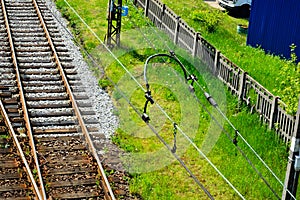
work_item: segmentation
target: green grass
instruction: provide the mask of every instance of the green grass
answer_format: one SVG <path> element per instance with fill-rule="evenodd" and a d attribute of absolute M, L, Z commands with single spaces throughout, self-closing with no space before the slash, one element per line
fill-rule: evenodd
<path fill-rule="evenodd" d="M 274 196 L 237 150 L 225 133 L 221 131 L 211 118 L 190 94 L 182 80 L 182 70 L 170 60 L 167 66 L 163 59 L 154 59 L 149 66 L 149 80 L 153 97 L 163 108 L 207 155 L 220 170 L 247 199 L 274 199 Z M 120 118 L 120 126 L 111 140 L 132 156 L 124 156 L 124 166 L 131 171 L 130 188 L 131 193 L 137 193 L 145 199 L 204 199 L 205 195 L 181 166 L 168 152 L 163 145 L 128 104 L 119 91 L 106 79 L 100 79 L 99 84 L 105 87 L 113 98 L 117 109 L 116 113 Z M 208 74 L 203 65 L 176 49 L 182 61 L 191 72 L 196 74 L 202 86 L 214 96 L 230 120 L 247 140 L 281 179 L 284 180 L 287 161 L 287 147 L 278 138 L 274 132 L 267 129 L 266 125 L 261 124 L 258 114 L 249 114 L 248 108 L 239 104 L 235 97 L 230 94 L 220 82 Z M 57 4 L 64 16 L 68 18 L 78 41 L 103 65 L 106 77 L 112 80 L 117 85 L 136 108 L 142 112 L 145 101 L 143 92 L 124 70 L 101 45 L 66 6 L 62 0 L 56 0 Z M 143 66 L 146 58 L 157 52 L 166 52 L 164 45 L 159 38 L 148 30 L 147 35 L 157 48 L 157 51 L 149 46 L 139 31 L 130 31 L 136 27 L 148 25 L 132 7 L 130 7 L 130 15 L 123 20 L 124 28 L 122 38 L 122 48 L 114 49 L 114 53 L 139 82 L 144 86 L 143 75 Z M 177 153 L 205 187 L 209 190 L 216 199 L 240 199 L 237 195 L 197 151 L 190 145 L 186 141 L 181 134 L 177 131 Z M 88 2 L 79 0 L 69 0 L 71 4 L 97 34 L 100 38 L 104 38 L 106 27 L 106 10 L 107 2 L 102 0 L 92 0 Z M 149 105 L 147 111 L 151 119 L 151 123 L 172 148 L 173 142 L 173 125 L 160 111 L 155 105 Z M 238 144 L 266 178 L 280 196 L 283 189 L 248 149 L 241 139 L 237 138 Z M 208 104 L 197 86 L 195 86 L 197 96 L 219 120 L 223 119 Z M 224 122 L 224 126 L 231 137 L 235 136 L 234 131 Z M 180 2 L 176 2 L 177 6 L 182 6 L 184 12 L 188 10 L 188 2 L 185 6 Z M 243 40 L 242 36 L 236 40 Z M 97 73 L 97 69 L 93 68 Z"/>

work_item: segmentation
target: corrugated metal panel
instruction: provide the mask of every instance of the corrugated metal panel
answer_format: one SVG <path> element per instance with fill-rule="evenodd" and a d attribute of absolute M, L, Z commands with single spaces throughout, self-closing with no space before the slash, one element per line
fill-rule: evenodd
<path fill-rule="evenodd" d="M 286 58 L 290 58 L 290 46 L 293 42 L 297 46 L 296 51 L 296 55 L 300 58 L 300 0 L 252 0 L 251 11 L 249 22 L 247 44 L 255 47 L 259 46 L 267 52 L 273 53 L 277 55 L 280 55 Z"/>

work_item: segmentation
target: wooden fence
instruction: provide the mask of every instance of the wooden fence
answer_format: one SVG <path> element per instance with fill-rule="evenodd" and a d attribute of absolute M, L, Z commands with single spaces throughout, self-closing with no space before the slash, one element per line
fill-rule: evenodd
<path fill-rule="evenodd" d="M 270 129 L 275 129 L 281 138 L 287 143 L 290 141 L 296 128 L 295 126 L 296 116 L 289 115 L 284 109 L 285 105 L 278 97 L 274 95 L 261 85 L 244 71 L 227 58 L 219 51 L 190 27 L 178 16 L 164 4 L 157 0 L 134 0 L 135 5 L 143 8 L 145 16 L 147 16 L 157 27 L 161 29 L 172 39 L 174 43 L 191 53 L 195 57 L 197 57 L 205 63 L 211 71 L 216 76 L 227 86 L 232 93 L 254 110 L 254 109 L 260 114 L 261 120 L 268 124 Z"/>

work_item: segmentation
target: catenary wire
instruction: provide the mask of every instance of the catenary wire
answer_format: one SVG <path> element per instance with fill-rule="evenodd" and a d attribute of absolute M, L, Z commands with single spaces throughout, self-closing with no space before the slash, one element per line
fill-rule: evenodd
<path fill-rule="evenodd" d="M 72 6 L 65 1 L 67 0 L 64 0 L 71 9 L 88 28 L 102 44 L 108 51 L 109 53 L 113 55 L 114 59 L 115 59 L 119 62 L 118 63 L 122 64 L 122 66 L 125 70 L 131 77 L 137 84 L 138 82 L 134 77 L 127 69 L 110 50 L 96 34 L 88 25 L 88 24 L 84 22 L 84 21 L 75 10 L 75 9 L 71 7 Z M 229 184 L 242 199 L 245 199 L 235 187 L 230 183 L 228 179 L 226 179 L 224 175 L 218 170 L 217 171 L 221 176 L 221 177 L 225 178 L 224 180 Z M 161 111 L 171 122 L 176 123 L 171 118 L 163 109 L 159 104 L 155 102 L 156 105 Z M 188 137 L 180 128 L 177 124 L 177 128 L 179 128 L 180 132 L 186 136 L 184 137 Z M 216 166 L 214 166 L 212 162 L 209 162 L 210 165 L 215 169 L 217 169 Z M 139 84 L 138 85 L 145 91 L 143 87 Z M 204 155 L 203 152 L 198 152 L 202 155 Z M 189 140 L 189 141 L 193 143 L 192 140 Z M 209 159 L 206 157 L 205 155 L 205 159 Z M 195 144 L 192 146 L 196 146 Z M 200 150 L 198 147 L 198 151 Z"/>
<path fill-rule="evenodd" d="M 214 199 L 212 195 L 210 193 L 205 187 L 185 164 L 182 159 L 180 159 L 178 155 L 174 152 L 172 152 L 172 149 L 167 143 L 159 134 L 155 129 L 150 123 L 146 123 L 147 125 L 150 129 L 165 146 L 173 155 L 176 159 L 182 166 L 190 175 L 193 179 L 200 187 L 210 199 Z M 113 81 L 108 77 L 107 78 L 114 86 L 126 101 L 134 110 L 140 117 L 141 115 L 141 114 L 138 110 L 123 93 Z M 83 51 L 89 58 L 93 63 L 93 64 L 98 66 L 100 68 L 98 65 L 98 64 L 88 52 L 83 48 L 81 48 Z M 80 44 L 75 40 L 78 46 Z M 72 35 L 69 31 L 67 32 Z M 56 18 L 56 20 L 60 21 Z"/>
<path fill-rule="evenodd" d="M 114 54 L 108 49 L 102 41 L 92 30 L 84 21 L 74 9 L 74 8 L 71 7 L 66 0 L 64 0 L 66 3 L 79 18 L 89 29 L 96 37 L 99 41 L 103 44 L 110 54 Z M 232 188 L 233 186 L 225 177 L 218 169 L 217 171 L 223 178 L 225 178 L 226 181 Z M 166 116 L 170 119 L 171 119 L 163 109 L 157 104 L 157 105 Z M 125 71 L 130 74 L 132 79 L 135 79 L 126 68 L 123 64 L 122 67 L 125 68 Z M 234 188 L 233 188 L 239 195 L 242 199 L 246 199 Z M 212 163 L 210 160 L 209 164 L 210 163 L 214 169 L 217 169 Z M 114 59 L 118 60 L 116 56 L 114 55 L 113 55 Z M 199 154 L 205 155 L 202 152 Z M 186 134 L 184 135 L 187 137 L 189 137 Z M 119 60 L 118 62 L 121 64 L 122 64 Z M 138 85 L 141 87 L 141 86 L 139 83 Z M 179 130 L 183 133 L 181 129 Z M 136 79 L 135 82 L 137 82 L 138 83 Z M 204 158 L 208 159 L 207 157 Z M 178 126 L 177 126 L 178 128 L 180 127 Z M 191 139 L 190 142 L 192 142 Z M 171 121 L 173 121 L 172 119 Z"/>
<path fill-rule="evenodd" d="M 230 121 L 219 107 L 217 105 L 216 109 L 228 123 L 233 129 L 236 133 L 244 142 L 250 149 L 254 154 L 262 163 L 277 181 L 282 185 L 284 189 L 286 189 L 293 199 L 296 199 L 290 191 L 285 187 L 283 183 L 278 177 L 267 164 L 254 149 L 241 134 Z M 160 35 L 161 34 L 156 34 L 170 51 L 172 50 L 168 44 L 166 40 L 163 39 Z M 202 86 L 200 85 L 198 81 L 195 81 L 198 86 L 204 93 L 206 92 Z M 148 26 L 152 28 L 156 33 L 158 31 L 146 20 L 148 24 Z M 186 71 L 190 76 L 191 74 L 184 65 L 183 65 Z M 140 31 L 146 39 L 148 37 L 143 33 Z M 134 6 L 137 10 L 137 8 L 131 0 L 131 2 Z M 140 15 L 145 18 L 145 16 Z M 155 46 L 153 43 L 151 45 Z M 148 38 L 147 41 L 149 41 Z"/>
<path fill-rule="evenodd" d="M 134 78 L 124 65 L 122 65 L 123 64 L 119 61 L 117 62 L 119 62 L 127 73 L 129 73 L 129 75 L 130 75 L 132 79 L 134 79 L 137 84 L 138 82 L 138 85 L 140 85 L 140 88 L 141 86 L 143 90 L 143 87 L 139 84 L 138 81 Z M 169 120 L 172 120 L 163 109 L 156 103 L 156 104 L 166 116 L 168 116 Z M 81 19 L 90 30 L 90 32 L 91 30 L 96 37 L 96 35 L 90 28 L 83 20 L 82 17 Z M 113 55 L 116 60 L 117 60 L 116 58 L 108 48 L 104 45 L 106 49 L 110 51 L 109 52 Z M 78 16 L 78 12 L 77 14 L 76 11 L 71 7 L 74 13 L 75 12 Z M 101 42 L 103 45 L 103 43 L 100 38 L 97 37 L 97 40 L 98 38 Z M 69 5 L 67 6 L 70 6 L 67 2 L 65 2 Z M 180 127 L 179 129 L 181 130 Z M 80 17 L 79 15 L 78 17 Z"/>
<path fill-rule="evenodd" d="M 197 146 L 185 132 L 183 132 L 181 128 L 177 125 L 176 126 L 179 131 L 190 143 L 199 153 L 201 155 L 208 161 L 209 161 L 209 163 L 219 174 L 237 193 L 242 198 L 243 198 L 241 194 L 239 192 L 223 174 L 218 170 L 215 169 L 217 169 L 215 165 L 213 165 L 213 164 Z M 258 175 L 263 181 L 271 191 L 277 198 L 277 199 L 281 199 L 280 198 L 276 192 L 271 186 L 269 183 L 259 171 L 251 161 L 242 149 L 237 145 L 235 145 L 236 147 L 249 164 L 255 171 Z M 223 127 L 218 121 L 209 111 L 203 103 L 194 95 L 199 104 L 200 103 L 204 109 L 210 116 L 215 122 L 222 131 L 226 134 L 229 139 L 233 142 L 233 140 L 228 131 L 223 128 Z M 166 117 L 173 123 L 175 123 L 175 122 L 166 112 L 155 100 L 155 104 Z"/>

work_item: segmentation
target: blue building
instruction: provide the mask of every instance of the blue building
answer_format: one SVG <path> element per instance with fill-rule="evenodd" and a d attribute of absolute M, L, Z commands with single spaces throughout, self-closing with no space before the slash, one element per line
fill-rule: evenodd
<path fill-rule="evenodd" d="M 285 58 L 290 58 L 291 50 L 289 45 L 294 44 L 297 46 L 295 52 L 298 58 L 298 62 L 300 60 L 300 0 L 252 0 L 251 11 L 249 22 L 248 34 L 247 39 L 247 44 L 255 47 L 259 46 L 267 52 L 270 53 L 281 56 Z"/>

